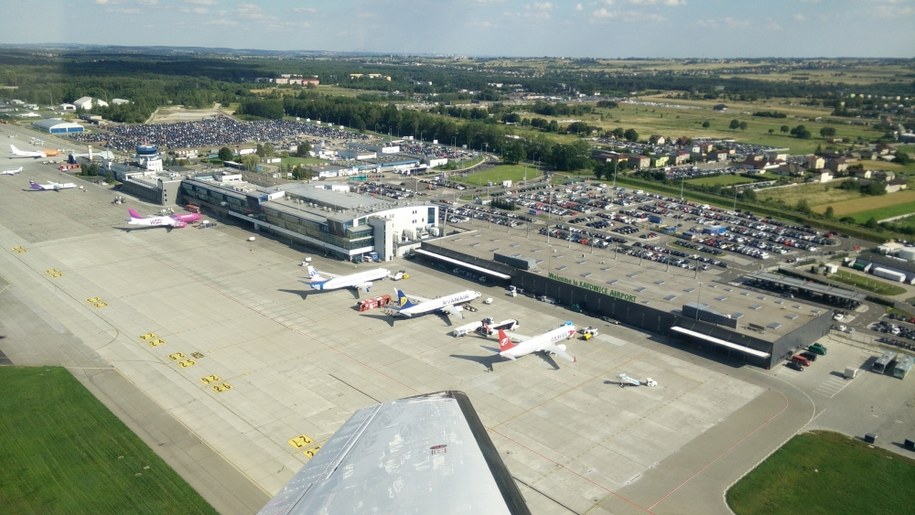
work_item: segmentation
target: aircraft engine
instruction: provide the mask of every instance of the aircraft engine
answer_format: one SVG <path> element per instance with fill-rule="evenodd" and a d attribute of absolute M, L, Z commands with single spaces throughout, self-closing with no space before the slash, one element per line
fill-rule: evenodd
<path fill-rule="evenodd" d="M 183 228 L 187 226 L 187 223 L 185 222 L 180 221 L 176 223 L 176 227 L 181 228 Z"/>
<path fill-rule="evenodd" d="M 452 308 L 455 312 L 459 312 L 464 310 L 465 309 L 461 306 L 453 306 L 453 308 Z"/>
<path fill-rule="evenodd" d="M 373 284 L 372 282 L 368 282 L 364 283 L 365 292 L 369 292 Z"/>
<path fill-rule="evenodd" d="M 565 351 L 567 350 L 567 346 L 564 344 L 560 344 L 556 347 L 563 351 Z"/>

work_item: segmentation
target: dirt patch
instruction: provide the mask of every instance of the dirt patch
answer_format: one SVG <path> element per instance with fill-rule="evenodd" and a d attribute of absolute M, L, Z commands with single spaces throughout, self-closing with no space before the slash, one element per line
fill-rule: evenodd
<path fill-rule="evenodd" d="M 160 123 L 171 123 L 196 121 L 216 116 L 220 114 L 232 115 L 217 104 L 213 108 L 197 109 L 188 109 L 182 106 L 175 106 L 160 108 L 155 111 L 150 117 L 147 123 L 153 124 Z"/>

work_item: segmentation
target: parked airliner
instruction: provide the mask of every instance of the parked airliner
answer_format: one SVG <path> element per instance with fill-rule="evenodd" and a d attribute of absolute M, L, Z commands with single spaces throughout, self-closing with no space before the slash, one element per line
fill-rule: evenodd
<path fill-rule="evenodd" d="M 0 175 L 15 175 L 23 171 L 23 167 L 20 166 L 20 167 L 16 169 L 6 170 L 0 172 Z"/>
<path fill-rule="evenodd" d="M 49 190 L 58 191 L 64 189 L 78 188 L 75 183 L 65 183 L 51 182 L 44 184 L 37 183 L 33 180 L 29 180 L 30 190 L 45 191 Z"/>
<path fill-rule="evenodd" d="M 433 299 L 426 299 L 419 297 L 408 298 L 401 290 L 395 288 L 395 292 L 397 296 L 397 305 L 393 313 L 394 316 L 409 317 L 420 315 L 432 312 L 438 312 L 448 316 L 456 314 L 463 319 L 461 304 L 471 301 L 481 296 L 480 292 L 468 290 L 445 296 Z"/>
<path fill-rule="evenodd" d="M 20 150 L 14 146 L 15 145 L 10 145 L 11 150 L 12 154 L 8 157 L 13 158 L 31 158 L 35 159 L 44 158 L 51 156 L 55 156 L 59 154 L 59 151 L 55 150 L 26 151 Z"/>
<path fill-rule="evenodd" d="M 556 343 L 562 340 L 568 339 L 577 333 L 573 324 L 566 324 L 555 329 L 534 337 L 527 337 L 515 335 L 522 340 L 516 343 L 504 330 L 500 329 L 498 333 L 500 349 L 499 355 L 512 360 L 525 355 L 538 352 L 548 352 L 556 355 L 571 362 L 575 362 L 576 358 L 566 352 L 566 345 Z"/>
<path fill-rule="evenodd" d="M 160 216 L 144 217 L 132 208 L 128 210 L 130 217 L 128 224 L 149 227 L 154 227 L 181 228 L 185 227 L 190 223 L 201 220 L 201 215 L 197 213 L 175 214 L 164 216 Z"/>
<path fill-rule="evenodd" d="M 390 274 L 390 270 L 383 268 L 379 268 L 355 273 L 347 275 L 338 275 L 317 271 L 313 266 L 308 265 L 309 284 L 313 289 L 320 290 L 332 290 L 344 288 L 352 288 L 358 295 L 358 290 L 363 290 L 369 292 L 374 280 L 375 281 L 387 278 Z"/>

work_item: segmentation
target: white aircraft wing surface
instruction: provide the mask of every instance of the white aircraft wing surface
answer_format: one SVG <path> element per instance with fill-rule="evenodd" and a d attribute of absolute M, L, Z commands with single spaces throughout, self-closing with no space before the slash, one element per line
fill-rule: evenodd
<path fill-rule="evenodd" d="M 568 361 L 572 362 L 576 362 L 576 359 L 565 350 L 564 346 L 552 345 L 544 349 L 549 352 L 558 356 Z"/>
<path fill-rule="evenodd" d="M 359 410 L 324 444 L 320 450 L 259 513 L 263 515 L 290 514 L 390 513 L 494 513 L 530 514 L 518 489 L 466 395 L 457 391 L 444 391 L 389 402 Z"/>

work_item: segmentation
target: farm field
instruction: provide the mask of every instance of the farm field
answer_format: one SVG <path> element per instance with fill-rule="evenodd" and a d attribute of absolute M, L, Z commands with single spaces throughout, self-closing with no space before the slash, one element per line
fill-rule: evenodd
<path fill-rule="evenodd" d="M 0 428 L 4 436 L 0 441 L 0 455 L 4 458 L 0 471 L 0 497 L 4 513 L 57 513 L 80 514 L 116 513 L 217 513 L 194 490 L 72 376 L 66 369 L 59 367 L 0 367 Z"/>
<path fill-rule="evenodd" d="M 798 201 L 804 199 L 813 210 L 822 212 L 828 205 L 832 205 L 835 211 L 837 203 L 865 198 L 860 193 L 852 190 L 845 190 L 838 188 L 838 181 L 828 184 L 802 184 L 794 186 L 787 186 L 757 190 L 756 195 L 758 199 L 766 201 L 781 200 L 790 206 L 796 205 Z M 868 197 L 864 200 L 869 200 L 873 207 L 873 197 Z"/>
<path fill-rule="evenodd" d="M 909 486 L 915 482 L 915 461 L 866 444 L 844 435 L 822 431 L 817 431 L 796 436 L 731 488 L 726 495 L 727 504 L 738 515 L 759 513 L 776 514 L 819 513 L 902 513 L 911 509 L 912 497 Z"/>
<path fill-rule="evenodd" d="M 857 219 L 861 218 L 865 221 L 872 217 L 878 220 L 900 215 L 915 211 L 915 190 L 905 190 L 899 192 L 878 196 L 861 196 L 857 198 L 833 201 L 830 205 L 832 205 L 835 216 L 853 216 Z M 815 211 L 822 212 L 826 206 L 807 200 Z"/>

